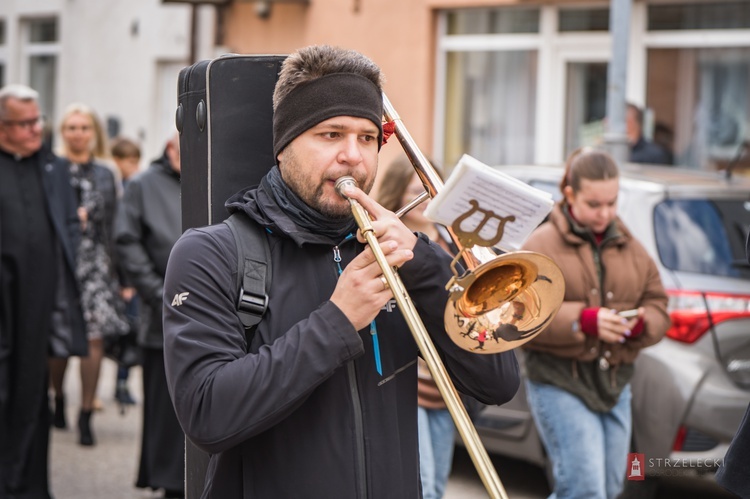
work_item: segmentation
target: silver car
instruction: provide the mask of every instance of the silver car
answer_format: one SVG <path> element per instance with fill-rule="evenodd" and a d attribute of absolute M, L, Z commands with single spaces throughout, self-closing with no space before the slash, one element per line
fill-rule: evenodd
<path fill-rule="evenodd" d="M 626 164 L 622 169 L 619 215 L 656 261 L 669 296 L 669 310 L 673 325 L 661 342 L 642 351 L 637 359 L 633 387 L 633 449 L 645 455 L 646 475 L 660 475 L 713 473 L 720 463 L 750 401 L 750 271 L 745 254 L 745 245 L 750 223 L 750 179 L 683 169 Z M 527 405 L 523 384 L 515 398 L 504 406 L 487 408 L 475 423 L 488 452 L 518 458 L 547 468 L 546 456 Z M 561 167 L 529 166 L 509 167 L 499 170 L 559 197 L 558 184 L 563 171 Z M 524 352 L 516 351 L 522 364 Z"/>

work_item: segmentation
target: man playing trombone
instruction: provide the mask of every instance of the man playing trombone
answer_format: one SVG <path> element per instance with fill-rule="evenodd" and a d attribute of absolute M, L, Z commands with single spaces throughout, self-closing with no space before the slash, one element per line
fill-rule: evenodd
<path fill-rule="evenodd" d="M 227 200 L 228 211 L 243 213 L 266 234 L 270 250 L 270 285 L 267 307 L 258 326 L 247 337 L 237 312 L 236 274 L 238 253 L 231 230 L 224 224 L 186 231 L 171 253 L 164 288 L 165 367 L 170 391 L 180 422 L 190 440 L 211 455 L 203 497 L 415 498 L 420 496 L 416 399 L 418 349 L 398 308 L 391 305 L 393 296 L 372 248 L 364 244 L 352 214 L 350 201 L 336 191 L 336 180 L 351 175 L 359 187 L 350 186 L 342 192 L 369 212 L 374 233 L 389 267 L 396 267 L 457 389 L 487 404 L 502 404 L 514 396 L 520 380 L 514 353 L 475 355 L 459 348 L 444 332 L 443 317 L 452 258 L 422 234 L 412 232 L 393 214 L 367 196 L 374 182 L 382 138 L 382 78 L 379 67 L 360 53 L 324 46 L 309 46 L 296 52 L 285 59 L 274 94 L 274 153 L 277 163 L 257 188 L 246 189 Z"/>

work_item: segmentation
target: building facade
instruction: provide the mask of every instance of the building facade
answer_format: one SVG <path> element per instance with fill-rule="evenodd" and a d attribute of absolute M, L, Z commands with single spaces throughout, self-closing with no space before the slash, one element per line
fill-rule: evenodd
<path fill-rule="evenodd" d="M 241 53 L 283 53 L 311 43 L 328 43 L 362 51 L 381 65 L 387 77 L 386 92 L 422 150 L 450 169 L 464 152 L 490 164 L 560 163 L 575 147 L 600 141 L 605 125 L 608 62 L 612 56 L 608 0 L 412 0 L 405 2 L 374 0 L 287 0 L 251 2 L 236 0 L 222 9 L 223 42 L 230 51 Z M 750 2 L 743 0 L 633 0 L 630 9 L 626 100 L 645 108 L 645 133 L 672 149 L 675 164 L 700 169 L 722 169 L 731 163 L 750 134 Z M 746 154 L 740 165 L 750 167 Z M 383 148 L 386 161 L 393 152 Z"/>
<path fill-rule="evenodd" d="M 59 126 L 59 120 L 66 106 L 73 102 L 81 102 L 93 107 L 112 134 L 122 134 L 138 141 L 147 160 L 161 154 L 168 135 L 175 132 L 174 117 L 177 99 L 177 73 L 188 64 L 192 38 L 191 7 L 184 4 L 166 4 L 157 0 L 4 0 L 0 4 L 0 85 L 19 83 L 28 85 L 39 91 L 41 107 L 53 136 Z M 214 56 L 213 47 L 214 12 L 212 7 L 199 9 L 197 22 L 200 54 L 205 58 Z"/>
<path fill-rule="evenodd" d="M 196 9 L 189 0 L 6 0 L 0 3 L 0 84 L 18 82 L 31 85 L 42 93 L 42 108 L 53 126 L 67 103 L 80 100 L 92 106 L 109 124 L 109 129 L 140 140 L 147 158 L 159 153 L 167 135 L 174 130 L 177 72 L 194 60 L 216 57 L 222 53 L 283 54 L 308 44 L 327 43 L 361 51 L 376 61 L 386 73 L 386 92 L 422 150 L 449 170 L 465 152 L 489 164 L 559 163 L 576 147 L 601 141 L 606 122 L 607 70 L 613 53 L 608 0 L 210 0 Z M 670 148 L 675 164 L 706 170 L 722 169 L 735 160 L 750 137 L 750 0 L 631 0 L 625 95 L 629 101 L 646 108 L 645 133 Z M 396 145 L 382 151 L 382 165 L 400 153 Z M 750 169 L 747 152 L 737 166 Z"/>

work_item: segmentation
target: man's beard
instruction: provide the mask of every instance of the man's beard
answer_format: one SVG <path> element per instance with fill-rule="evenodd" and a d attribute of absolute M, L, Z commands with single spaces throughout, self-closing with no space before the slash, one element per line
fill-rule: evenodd
<path fill-rule="evenodd" d="M 322 214 L 335 220 L 341 220 L 353 217 L 353 215 L 348 203 L 345 205 L 333 205 L 324 203 L 321 201 L 323 196 L 323 185 L 319 184 L 310 199 L 308 199 L 301 194 L 296 187 L 290 184 L 290 188 L 312 208 Z"/>
<path fill-rule="evenodd" d="M 337 220 L 349 219 L 353 216 L 349 203 L 323 203 L 325 182 L 319 182 L 313 189 L 300 172 L 304 169 L 293 149 L 288 148 L 285 158 L 284 166 L 280 167 L 283 179 L 291 190 L 310 207 L 325 216 Z M 359 188 L 369 194 L 374 182 L 374 177 L 369 180 L 363 175 L 352 174 Z"/>

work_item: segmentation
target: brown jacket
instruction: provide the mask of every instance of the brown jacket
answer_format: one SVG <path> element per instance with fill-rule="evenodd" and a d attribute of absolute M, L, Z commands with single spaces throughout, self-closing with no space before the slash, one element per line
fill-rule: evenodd
<path fill-rule="evenodd" d="M 664 336 L 671 322 L 666 311 L 667 299 L 656 265 L 645 249 L 632 235 L 618 217 L 615 223 L 615 230 L 608 232 L 600 247 L 600 255 L 603 271 L 603 287 L 600 282 L 595 263 L 595 253 L 591 242 L 574 233 L 568 218 L 563 212 L 563 207 L 559 202 L 553 209 L 549 220 L 532 233 L 523 249 L 542 253 L 552 258 L 562 270 L 565 281 L 565 297 L 557 315 L 543 332 L 526 344 L 524 348 L 551 353 L 560 357 L 589 362 L 605 354 L 612 367 L 624 363 L 632 363 L 641 349 L 656 343 Z M 579 322 L 582 309 L 592 307 L 608 307 L 619 311 L 641 307 L 645 307 L 644 329 L 642 334 L 621 344 L 605 343 L 581 332 Z"/>

